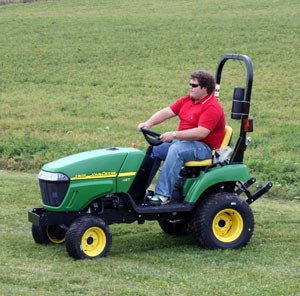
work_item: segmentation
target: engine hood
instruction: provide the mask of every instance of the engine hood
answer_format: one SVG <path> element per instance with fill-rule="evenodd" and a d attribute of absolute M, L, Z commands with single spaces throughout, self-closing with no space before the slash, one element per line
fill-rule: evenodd
<path fill-rule="evenodd" d="M 144 153 L 138 149 L 132 148 L 125 148 L 113 147 L 109 148 L 87 151 L 65 157 L 46 164 L 42 167 L 42 171 L 51 172 L 62 173 L 69 177 L 72 180 L 103 178 L 115 177 L 122 172 L 126 173 L 135 172 L 137 171 L 144 157 Z"/>

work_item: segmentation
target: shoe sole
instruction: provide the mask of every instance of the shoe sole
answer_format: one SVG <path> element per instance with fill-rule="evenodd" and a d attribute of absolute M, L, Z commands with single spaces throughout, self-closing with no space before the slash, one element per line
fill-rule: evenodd
<path fill-rule="evenodd" d="M 165 205 L 171 202 L 169 201 L 171 200 L 167 200 L 163 202 L 163 201 L 158 200 L 156 201 L 150 200 L 150 205 L 156 206 Z"/>

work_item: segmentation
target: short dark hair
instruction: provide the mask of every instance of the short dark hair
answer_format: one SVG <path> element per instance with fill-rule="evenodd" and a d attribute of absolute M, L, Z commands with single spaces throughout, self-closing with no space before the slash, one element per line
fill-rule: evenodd
<path fill-rule="evenodd" d="M 207 92 L 208 94 L 212 94 L 214 92 L 215 88 L 215 80 L 213 76 L 208 72 L 204 70 L 197 70 L 199 71 L 192 72 L 190 76 L 192 80 L 193 79 L 197 79 L 198 82 L 201 88 L 203 87 L 207 88 Z"/>

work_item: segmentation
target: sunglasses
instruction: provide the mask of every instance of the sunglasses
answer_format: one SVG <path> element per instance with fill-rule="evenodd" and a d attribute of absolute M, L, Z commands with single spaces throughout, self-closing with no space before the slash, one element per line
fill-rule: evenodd
<path fill-rule="evenodd" d="M 189 86 L 193 88 L 195 88 L 201 85 L 198 84 L 190 83 L 189 82 Z"/>

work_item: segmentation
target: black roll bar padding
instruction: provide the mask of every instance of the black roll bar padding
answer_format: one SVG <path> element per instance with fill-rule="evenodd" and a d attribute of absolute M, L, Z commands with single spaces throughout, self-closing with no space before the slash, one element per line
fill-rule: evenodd
<path fill-rule="evenodd" d="M 249 110 L 249 102 L 245 102 L 244 99 L 244 97 L 245 89 L 240 87 L 235 87 L 234 89 L 232 105 L 231 114 L 231 118 L 234 119 L 241 119 L 244 115 L 244 117 L 247 116 L 248 118 Z"/>
<path fill-rule="evenodd" d="M 227 60 L 240 60 L 244 62 L 246 66 L 247 72 L 246 83 L 244 97 L 244 101 L 249 103 L 248 104 L 250 105 L 251 96 L 253 79 L 253 68 L 251 59 L 246 55 L 238 54 L 226 54 L 221 57 L 221 58 L 217 66 L 215 78 L 216 82 L 216 84 L 220 84 L 221 82 L 221 75 L 223 67 Z M 247 118 L 249 114 L 246 114 L 242 116 L 244 117 L 242 118 Z M 248 108 L 248 113 L 249 113 L 250 108 Z"/>

